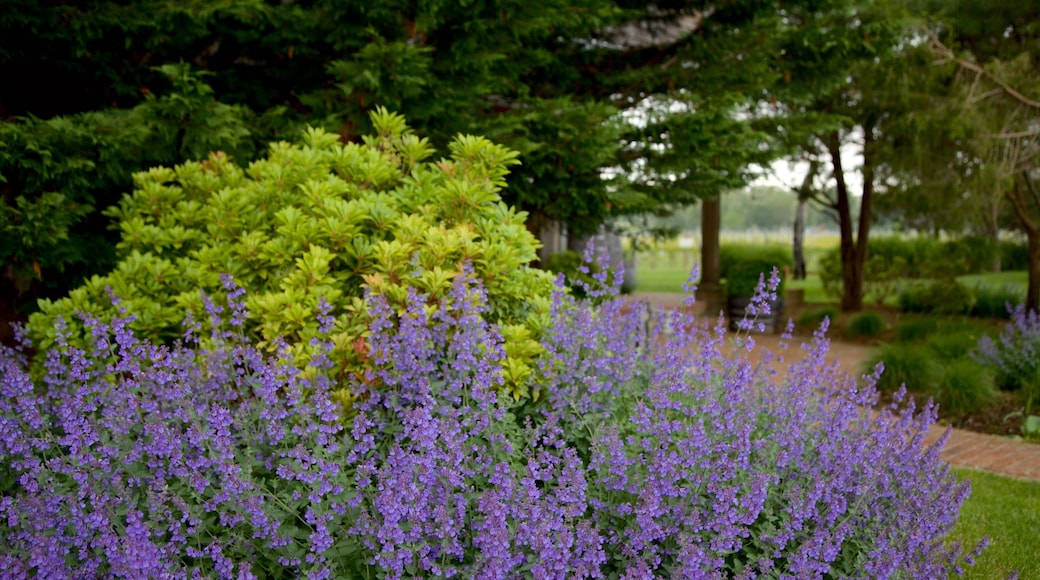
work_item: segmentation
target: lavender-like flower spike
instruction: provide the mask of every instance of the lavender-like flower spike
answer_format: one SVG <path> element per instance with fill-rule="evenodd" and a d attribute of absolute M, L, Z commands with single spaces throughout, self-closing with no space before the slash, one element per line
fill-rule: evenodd
<path fill-rule="evenodd" d="M 606 248 L 597 245 L 590 239 L 585 246 L 581 263 L 577 269 L 580 273 L 593 278 L 591 283 L 579 278 L 574 281 L 585 293 L 588 298 L 595 300 L 618 295 L 622 284 L 624 273 L 624 266 L 620 262 L 611 279 L 611 270 L 610 257 Z"/>
<path fill-rule="evenodd" d="M 683 303 L 685 307 L 692 307 L 696 302 L 697 281 L 700 279 L 700 263 L 695 263 L 691 269 L 689 276 L 682 286 L 685 295 Z"/>

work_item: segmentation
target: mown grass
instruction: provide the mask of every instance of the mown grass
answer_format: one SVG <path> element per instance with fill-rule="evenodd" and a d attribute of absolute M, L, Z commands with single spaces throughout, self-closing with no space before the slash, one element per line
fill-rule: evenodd
<path fill-rule="evenodd" d="M 1038 541 L 1040 530 L 1040 482 L 1021 481 L 979 471 L 957 468 L 953 470 L 960 480 L 971 480 L 972 492 L 960 511 L 960 517 L 950 539 L 972 546 L 983 536 L 989 535 L 990 545 L 977 560 L 976 565 L 968 569 L 964 578 L 982 580 L 1003 579 L 1015 570 L 1022 580 L 1040 578 L 1040 553 Z"/>
<path fill-rule="evenodd" d="M 641 292 L 654 292 L 681 293 L 683 284 L 688 280 L 690 268 L 679 265 L 654 265 L 652 260 L 640 261 L 637 271 L 637 282 L 635 290 Z M 970 289 L 985 286 L 996 288 L 1010 288 L 1024 295 L 1028 282 L 1028 273 L 1023 270 L 976 274 L 961 276 L 956 279 Z M 835 304 L 839 302 L 837 298 L 826 293 L 818 275 L 810 270 L 806 280 L 788 280 L 785 285 L 789 289 L 801 289 L 804 293 L 804 302 L 812 304 Z M 898 306 L 898 292 L 893 292 L 885 298 L 884 305 L 893 307 Z"/>
<path fill-rule="evenodd" d="M 678 267 L 669 268 L 638 268 L 636 276 L 636 285 L 635 290 L 639 292 L 652 292 L 683 293 L 682 285 L 689 279 L 690 269 Z"/>
<path fill-rule="evenodd" d="M 996 286 L 1000 287 L 1005 286 L 1009 286 L 1021 289 L 1024 293 L 1028 284 L 1028 272 L 1024 270 L 1016 270 L 1012 271 L 994 272 L 989 273 L 975 274 L 957 277 L 958 281 L 962 282 L 970 288 L 977 285 Z"/>

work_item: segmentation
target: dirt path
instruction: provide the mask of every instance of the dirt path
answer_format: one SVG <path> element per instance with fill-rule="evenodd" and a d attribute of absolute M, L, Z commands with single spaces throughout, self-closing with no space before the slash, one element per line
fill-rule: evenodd
<path fill-rule="evenodd" d="M 1018 479 L 1040 481 L 1040 445 L 1023 441 L 957 429 L 953 430 L 941 456 L 953 465 L 982 470 Z M 872 349 L 865 345 L 846 342 L 832 338 L 827 358 L 828 362 L 837 362 L 840 369 L 855 375 L 861 375 L 864 361 L 868 359 Z M 790 340 L 787 351 L 781 351 L 781 336 L 773 334 L 754 335 L 757 345 L 754 356 L 761 357 L 766 350 L 775 353 L 785 352 L 788 364 L 800 358 L 800 344 L 810 342 L 811 337 L 797 336 Z M 674 294 L 640 293 L 633 298 L 647 301 L 655 308 L 675 308 L 682 305 L 682 295 Z M 938 439 L 946 430 L 945 426 L 934 425 L 929 431 L 927 441 L 931 443 Z M 694 308 L 695 315 L 704 316 L 703 309 Z"/>

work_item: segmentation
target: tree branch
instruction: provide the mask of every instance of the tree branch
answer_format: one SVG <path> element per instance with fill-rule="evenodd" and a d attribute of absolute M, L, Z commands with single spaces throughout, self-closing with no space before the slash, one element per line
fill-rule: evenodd
<path fill-rule="evenodd" d="M 984 138 L 991 139 L 1010 139 L 1040 136 L 1040 128 L 1030 129 L 1032 130 L 1013 132 L 1010 133 L 1004 132 L 996 134 L 988 134 L 983 136 Z"/>
<path fill-rule="evenodd" d="M 981 66 L 977 64 L 962 58 L 958 58 L 952 50 L 945 46 L 931 30 L 925 27 L 923 28 L 930 38 L 930 46 L 940 57 L 940 62 L 953 62 L 960 67 L 974 72 L 985 77 L 1002 89 L 1005 93 L 1029 108 L 1040 109 L 1040 102 L 1029 98 L 1022 94 Z"/>

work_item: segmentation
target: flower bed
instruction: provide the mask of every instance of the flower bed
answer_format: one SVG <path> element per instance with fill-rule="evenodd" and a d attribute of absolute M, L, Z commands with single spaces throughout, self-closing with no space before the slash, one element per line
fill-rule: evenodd
<path fill-rule="evenodd" d="M 214 330 L 202 348 L 195 336 L 171 348 L 135 339 L 124 317 L 105 325 L 89 319 L 94 344 L 87 351 L 66 344 L 60 331 L 41 384 L 32 384 L 23 352 L 5 349 L 0 358 L 0 568 L 6 577 L 356 577 L 448 576 L 489 578 L 672 577 L 944 577 L 972 556 L 943 542 L 968 491 L 939 459 L 940 446 L 922 445 L 935 409 L 889 408 L 871 413 L 876 393 L 824 364 L 827 342 L 821 329 L 802 361 L 781 377 L 720 350 L 725 329 L 699 327 L 675 313 L 664 336 L 661 316 L 645 321 L 645 306 L 628 307 L 608 290 L 586 288 L 598 307 L 557 292 L 534 380 L 535 402 L 501 396 L 503 337 L 481 317 L 485 294 L 470 276 L 459 276 L 437 310 L 428 308 L 427 297 L 412 291 L 409 310 L 398 314 L 379 297 L 370 297 L 373 319 L 368 344 L 374 369 L 349 387 L 360 396 L 356 415 L 348 422 L 330 397 L 328 345 L 315 338 L 316 355 L 302 371 L 289 359 L 266 359 L 242 338 L 243 299 L 229 281 L 227 305 L 207 304 Z M 319 315 L 325 334 L 333 322 L 325 311 Z"/>

